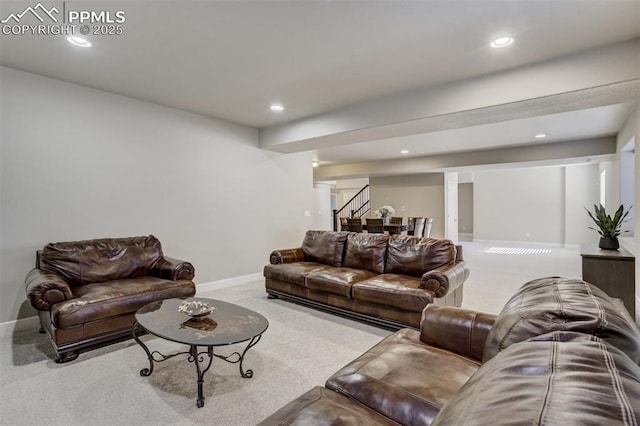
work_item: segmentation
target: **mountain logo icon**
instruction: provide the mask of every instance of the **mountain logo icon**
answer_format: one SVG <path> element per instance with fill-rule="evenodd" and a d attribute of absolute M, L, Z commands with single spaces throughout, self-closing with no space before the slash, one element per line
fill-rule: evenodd
<path fill-rule="evenodd" d="M 58 22 L 57 18 L 53 15 L 59 13 L 58 9 L 54 7 L 48 10 L 40 3 L 33 7 L 29 6 L 22 12 L 17 14 L 13 13 L 9 14 L 9 16 L 1 21 L 2 24 L 5 24 L 12 20 L 16 23 L 19 23 L 22 18 L 26 15 L 30 14 L 34 16 L 42 23 L 46 22 L 45 21 L 44 17 L 50 18 L 54 23 Z"/>

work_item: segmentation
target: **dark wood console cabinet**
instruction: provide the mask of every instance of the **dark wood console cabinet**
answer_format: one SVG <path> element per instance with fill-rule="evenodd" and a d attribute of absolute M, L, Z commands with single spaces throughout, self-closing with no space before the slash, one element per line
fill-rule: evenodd
<path fill-rule="evenodd" d="M 621 299 L 634 320 L 635 320 L 635 259 L 633 255 L 627 251 L 621 248 L 616 251 L 600 249 L 597 245 L 581 245 L 582 267 L 582 279 L 597 286 L 608 294 L 609 296 Z"/>

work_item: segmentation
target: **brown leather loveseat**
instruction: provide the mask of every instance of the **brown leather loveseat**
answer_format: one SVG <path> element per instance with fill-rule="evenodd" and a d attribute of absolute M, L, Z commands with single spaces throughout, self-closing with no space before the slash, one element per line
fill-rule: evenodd
<path fill-rule="evenodd" d="M 42 330 L 46 331 L 56 352 L 55 362 L 66 362 L 77 358 L 79 351 L 88 349 L 131 336 L 131 329 L 136 311 L 146 304 L 164 299 L 189 297 L 195 295 L 194 268 L 190 263 L 164 256 L 159 239 L 151 235 L 147 236 L 50 243 L 36 253 L 36 267 L 29 272 L 25 280 L 27 297 L 30 303 L 38 312 Z"/>
<path fill-rule="evenodd" d="M 420 330 L 405 329 L 395 332 L 329 378 L 324 387 L 316 387 L 283 407 L 264 421 L 260 425 L 380 425 L 483 426 L 526 425 L 607 426 L 640 424 L 640 339 L 637 327 L 620 301 L 610 298 L 598 288 L 583 281 L 553 277 L 531 281 L 524 285 L 509 301 L 498 316 L 451 307 L 430 305 L 425 308 Z"/>
<path fill-rule="evenodd" d="M 300 248 L 272 251 L 269 265 L 264 266 L 265 286 L 270 298 L 281 297 L 394 328 L 400 328 L 408 326 L 419 327 L 422 310 L 429 303 L 456 306 L 461 306 L 463 285 L 469 274 L 469 270 L 462 257 L 461 247 L 448 240 L 440 240 L 396 234 L 391 236 L 383 234 L 308 230 Z"/>

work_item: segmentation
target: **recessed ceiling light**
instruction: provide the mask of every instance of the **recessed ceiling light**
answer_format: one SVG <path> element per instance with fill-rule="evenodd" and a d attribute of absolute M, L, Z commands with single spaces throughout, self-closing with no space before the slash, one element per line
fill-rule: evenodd
<path fill-rule="evenodd" d="M 512 44 L 514 40 L 513 38 L 509 37 L 501 37 L 496 39 L 491 42 L 490 46 L 494 48 L 500 48 L 508 46 Z"/>
<path fill-rule="evenodd" d="M 279 112 L 284 110 L 284 107 L 282 105 L 278 104 L 273 104 L 270 106 L 270 110 L 272 111 Z"/>
<path fill-rule="evenodd" d="M 404 149 L 405 150 L 401 150 L 401 154 L 408 154 L 409 152 L 408 150 Z"/>
<path fill-rule="evenodd" d="M 540 133 L 535 135 L 535 138 L 542 139 L 540 138 L 545 138 L 548 136 L 544 133 Z"/>
<path fill-rule="evenodd" d="M 92 45 L 89 41 L 81 37 L 75 36 L 70 36 L 66 39 L 72 44 L 81 47 L 91 47 Z"/>
<path fill-rule="evenodd" d="M 314 161 L 313 160 L 312 165 L 314 168 L 319 166 L 319 162 L 318 161 Z"/>

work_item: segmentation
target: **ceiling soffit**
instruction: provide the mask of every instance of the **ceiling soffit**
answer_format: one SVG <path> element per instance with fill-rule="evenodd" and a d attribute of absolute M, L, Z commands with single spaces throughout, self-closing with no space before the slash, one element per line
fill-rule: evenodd
<path fill-rule="evenodd" d="M 581 159 L 580 161 L 587 159 L 615 154 L 616 150 L 616 136 L 542 144 L 494 149 L 488 149 L 394 160 L 386 160 L 328 166 L 314 169 L 314 180 L 319 181 L 373 176 L 421 173 L 476 166 L 493 166 L 503 164 L 524 164 L 556 160 Z"/>

